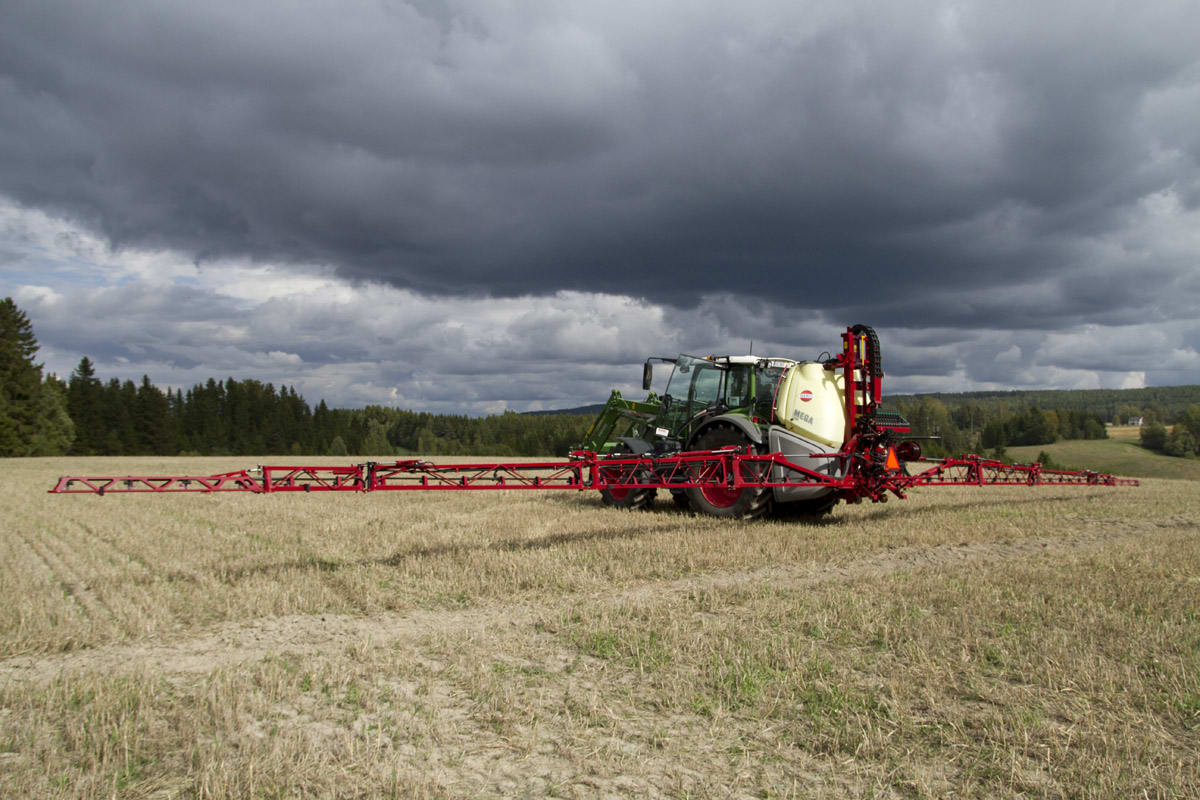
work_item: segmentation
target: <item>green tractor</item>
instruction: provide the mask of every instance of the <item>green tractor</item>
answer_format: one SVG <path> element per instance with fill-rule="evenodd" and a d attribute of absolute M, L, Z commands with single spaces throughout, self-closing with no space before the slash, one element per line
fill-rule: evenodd
<path fill-rule="evenodd" d="M 694 356 L 682 354 L 675 358 L 651 357 L 643 369 L 643 388 L 651 393 L 642 401 L 627 400 L 615 389 L 578 449 L 613 455 L 663 455 L 676 452 L 716 450 L 731 445 L 750 447 L 759 452 L 770 452 L 777 390 L 783 378 L 799 364 L 790 359 L 749 356 Z M 737 491 L 717 486 L 671 490 L 676 505 L 712 515 L 751 518 L 766 514 L 776 501 L 813 499 L 777 497 L 771 489 L 754 488 Z M 606 505 L 629 509 L 648 508 L 654 501 L 656 489 L 604 489 L 601 494 Z M 652 392 L 654 361 L 672 364 L 673 368 L 664 393 L 660 396 Z M 824 498 L 811 505 L 811 510 L 820 514 L 832 508 L 837 499 Z M 810 444 L 806 452 L 818 449 Z"/>

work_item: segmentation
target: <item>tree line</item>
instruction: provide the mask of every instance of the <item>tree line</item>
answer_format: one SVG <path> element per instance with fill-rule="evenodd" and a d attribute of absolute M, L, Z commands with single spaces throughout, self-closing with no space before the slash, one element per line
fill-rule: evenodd
<path fill-rule="evenodd" d="M 361 409 L 330 409 L 322 399 L 313 410 L 293 386 L 275 386 L 252 379 L 210 380 L 186 390 L 161 390 L 144 377 L 140 385 L 112 379 L 105 383 L 95 377 L 93 364 L 85 357 L 70 377 L 66 390 L 68 414 L 76 423 L 76 437 L 68 452 L 83 455 L 356 455 L 389 456 L 411 454 L 530 456 L 564 453 L 582 437 L 591 419 L 568 416 L 541 417 L 512 413 L 482 418 L 406 411 L 374 405 Z"/>
<path fill-rule="evenodd" d="M 941 435 L 941 440 L 922 445 L 928 455 L 943 456 L 966 452 L 1002 453 L 1007 446 L 1051 444 L 1061 439 L 1108 439 L 1106 420 L 1118 425 L 1141 418 L 1140 441 L 1143 447 L 1167 455 L 1183 457 L 1200 456 L 1200 385 L 1124 390 L 1083 390 L 1074 392 L 1071 405 L 1048 409 L 1027 402 L 1034 398 L 1061 398 L 1067 393 L 1056 391 L 1038 392 L 982 393 L 893 396 L 888 400 L 910 420 L 914 433 Z"/>
<path fill-rule="evenodd" d="M 940 457 L 968 452 L 1000 451 L 1009 446 L 1050 444 L 1061 439 L 1092 439 L 1107 438 L 1106 424 L 1098 413 L 1067 408 L 1042 410 L 1036 406 L 1011 406 L 1007 403 L 962 402 L 952 407 L 934 395 L 891 397 L 889 402 L 908 419 L 914 434 L 940 437 L 922 443 L 923 451 L 928 455 Z"/>

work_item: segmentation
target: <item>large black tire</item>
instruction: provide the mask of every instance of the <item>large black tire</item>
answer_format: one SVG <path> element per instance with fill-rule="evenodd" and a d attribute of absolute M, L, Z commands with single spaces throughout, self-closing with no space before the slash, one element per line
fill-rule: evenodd
<path fill-rule="evenodd" d="M 740 519 L 752 519 L 764 516 L 771 510 L 772 493 L 769 488 L 753 487 L 744 489 L 739 492 L 718 486 L 699 488 L 687 488 L 686 493 L 692 507 L 697 512 L 720 517 Z M 742 431 L 730 425 L 721 424 L 713 427 L 703 433 L 689 445 L 689 450 L 715 450 L 732 445 L 744 446 L 752 444 Z"/>
<path fill-rule="evenodd" d="M 621 509 L 636 510 L 645 510 L 652 507 L 658 490 L 650 488 L 651 489 L 604 489 L 600 490 L 602 501 L 605 505 Z M 621 444 L 610 451 L 615 454 L 628 454 L 632 452 L 628 446 Z"/>

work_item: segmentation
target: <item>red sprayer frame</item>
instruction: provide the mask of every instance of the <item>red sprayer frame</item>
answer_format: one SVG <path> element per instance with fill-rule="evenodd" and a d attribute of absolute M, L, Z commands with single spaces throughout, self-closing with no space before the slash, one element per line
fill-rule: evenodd
<path fill-rule="evenodd" d="M 1079 485 L 1100 486 L 1137 486 L 1138 481 L 1095 472 L 1043 469 L 1039 464 L 1015 465 L 971 455 L 945 459 L 921 459 L 907 464 L 926 467 L 915 473 L 868 464 L 846 470 L 843 478 L 832 477 L 792 462 L 780 453 L 755 454 L 738 447 L 720 450 L 682 453 L 665 457 L 627 456 L 611 458 L 580 450 L 564 461 L 457 464 L 436 464 L 423 460 L 404 460 L 387 463 L 372 462 L 343 466 L 268 466 L 206 476 L 63 476 L 50 493 L 114 493 L 249 492 L 253 493 L 506 490 L 680 489 L 718 485 L 736 490 L 751 487 L 823 487 L 837 490 L 845 500 L 884 500 L 889 492 L 903 498 L 907 489 L 923 486 Z M 829 453 L 811 458 L 844 458 L 843 454 Z M 852 461 L 862 461 L 862 456 L 852 454 Z"/>
<path fill-rule="evenodd" d="M 352 491 L 575 490 L 687 489 L 718 486 L 732 490 L 754 487 L 784 488 L 803 487 L 831 489 L 846 502 L 886 501 L 888 493 L 903 498 L 908 489 L 924 486 L 1076 485 L 1095 486 L 1137 486 L 1139 481 L 1096 472 L 1045 469 L 1039 464 L 1015 465 L 971 455 L 942 459 L 914 458 L 915 443 L 903 441 L 910 428 L 901 417 L 879 410 L 883 374 L 878 340 L 870 327 L 856 325 L 844 332 L 842 354 L 823 363 L 827 371 L 842 371 L 845 393 L 846 436 L 844 445 L 837 451 L 809 455 L 819 468 L 832 459 L 840 462 L 834 476 L 791 461 L 783 453 L 757 453 L 748 447 L 651 455 L 607 456 L 588 451 L 576 451 L 566 460 L 462 464 L 439 464 L 417 459 L 338 466 L 267 466 L 206 476 L 63 476 L 50 493 L 110 493 L 251 492 L 255 493 Z"/>

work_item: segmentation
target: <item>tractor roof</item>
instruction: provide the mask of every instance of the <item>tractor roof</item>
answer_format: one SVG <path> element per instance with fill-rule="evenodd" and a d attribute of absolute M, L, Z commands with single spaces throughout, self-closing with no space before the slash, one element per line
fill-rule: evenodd
<path fill-rule="evenodd" d="M 770 366 L 785 367 L 798 363 L 793 359 L 769 357 L 750 355 L 723 355 L 719 356 L 713 355 L 707 357 L 711 360 L 724 362 L 734 364 L 757 364 L 763 361 L 769 362 Z"/>

